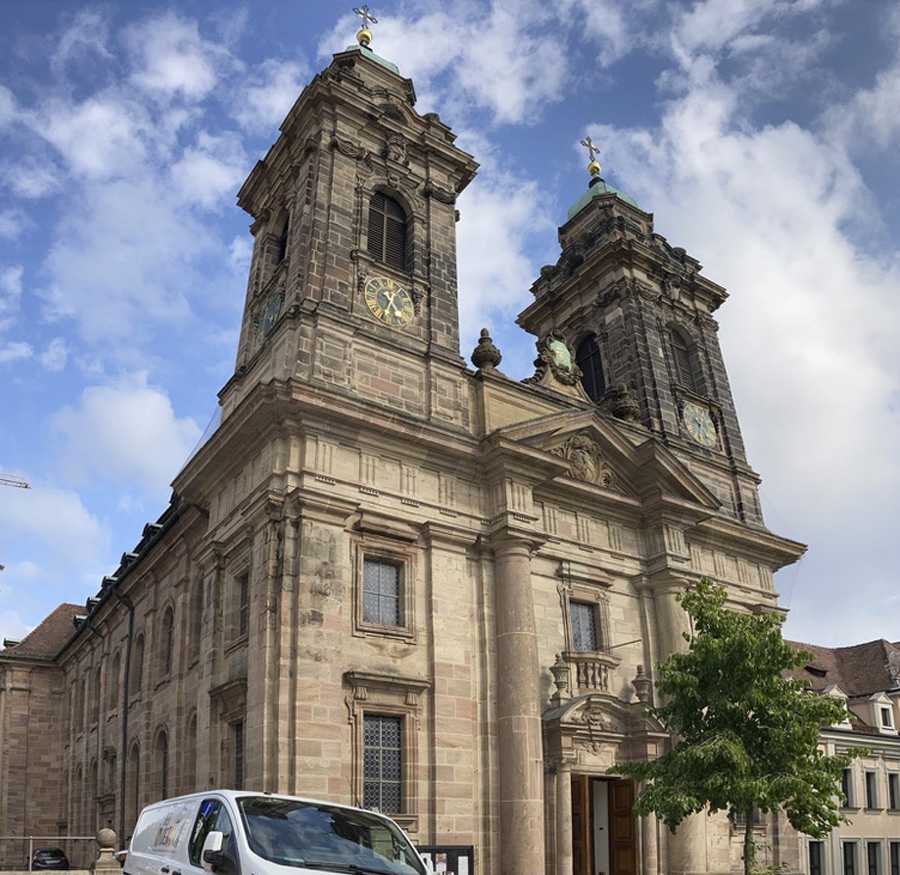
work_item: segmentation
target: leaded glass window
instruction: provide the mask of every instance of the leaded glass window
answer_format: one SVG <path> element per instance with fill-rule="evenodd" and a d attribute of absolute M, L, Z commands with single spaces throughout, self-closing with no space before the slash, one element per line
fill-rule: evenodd
<path fill-rule="evenodd" d="M 401 606 L 401 580 L 400 565 L 373 559 L 365 559 L 363 571 L 363 621 L 370 623 L 387 626 L 400 626 L 402 621 Z"/>
<path fill-rule="evenodd" d="M 391 813 L 402 812 L 402 717 L 365 714 L 364 719 L 364 807 Z"/>

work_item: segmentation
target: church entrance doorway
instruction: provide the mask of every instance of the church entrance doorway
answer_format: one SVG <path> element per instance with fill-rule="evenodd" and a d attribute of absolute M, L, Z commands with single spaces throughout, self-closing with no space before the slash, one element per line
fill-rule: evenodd
<path fill-rule="evenodd" d="M 572 775 L 573 875 L 636 875 L 635 821 L 632 809 L 634 798 L 634 783 L 629 780 L 596 778 L 588 775 Z"/>

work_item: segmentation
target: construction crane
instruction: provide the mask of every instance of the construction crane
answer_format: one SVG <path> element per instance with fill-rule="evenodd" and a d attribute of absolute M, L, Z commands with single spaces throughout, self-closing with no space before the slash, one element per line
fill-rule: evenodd
<path fill-rule="evenodd" d="M 9 486 L 26 489 L 30 489 L 30 484 L 23 478 L 16 475 L 0 473 L 0 485 L 4 485 Z"/>

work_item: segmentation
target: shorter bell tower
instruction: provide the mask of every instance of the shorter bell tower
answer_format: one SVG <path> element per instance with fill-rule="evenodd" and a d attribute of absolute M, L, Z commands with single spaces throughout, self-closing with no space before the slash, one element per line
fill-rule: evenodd
<path fill-rule="evenodd" d="M 759 478 L 748 465 L 713 314 L 728 296 L 724 289 L 701 274 L 702 265 L 682 248 L 674 247 L 654 231 L 652 215 L 641 209 L 631 197 L 606 184 L 595 156 L 597 149 L 589 138 L 581 142 L 590 152 L 588 189 L 569 209 L 566 223 L 558 230 L 562 253 L 555 265 L 545 266 L 532 288 L 534 302 L 519 315 L 518 323 L 545 344 L 548 337 L 565 343 L 571 351 L 583 389 L 600 410 L 612 416 L 640 423 L 687 463 L 721 501 L 724 510 L 744 522 L 763 525 L 758 492 Z"/>

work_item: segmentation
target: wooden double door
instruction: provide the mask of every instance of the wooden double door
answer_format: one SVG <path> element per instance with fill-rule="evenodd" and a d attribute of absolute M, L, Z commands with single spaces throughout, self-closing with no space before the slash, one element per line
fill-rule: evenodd
<path fill-rule="evenodd" d="M 573 875 L 637 875 L 636 825 L 632 809 L 634 800 L 634 782 L 629 780 L 597 778 L 586 775 L 572 775 L 572 788 Z"/>

